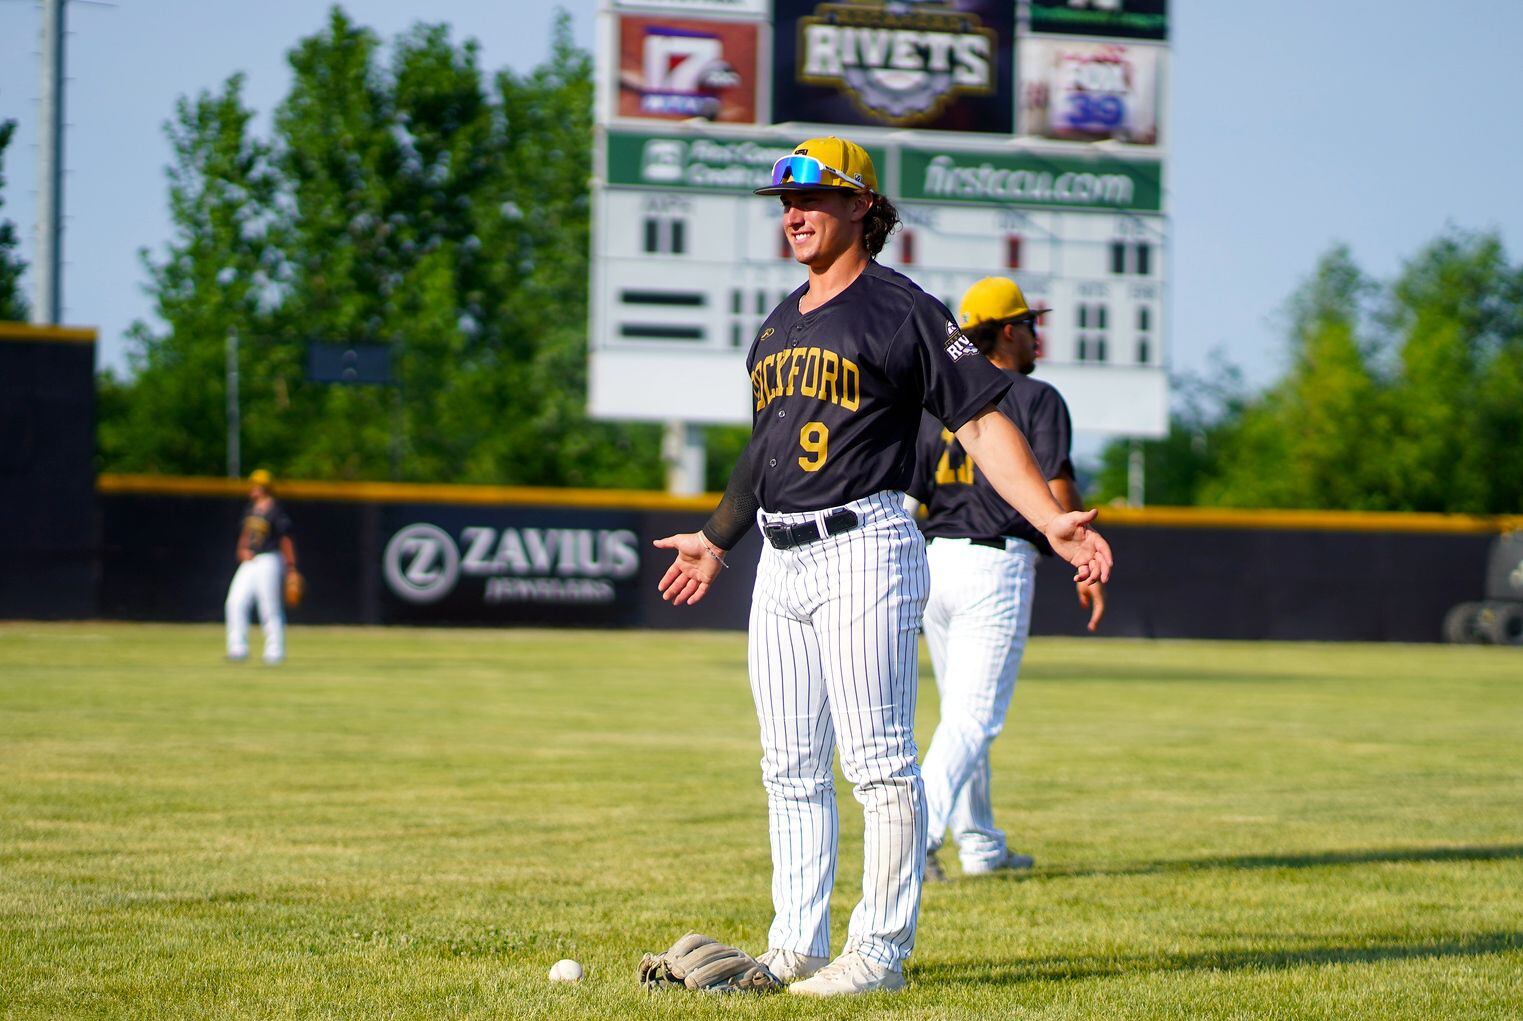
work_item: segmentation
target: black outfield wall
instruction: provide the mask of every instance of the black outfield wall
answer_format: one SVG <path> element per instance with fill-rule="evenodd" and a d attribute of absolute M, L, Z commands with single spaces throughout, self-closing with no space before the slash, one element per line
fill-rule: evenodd
<path fill-rule="evenodd" d="M 95 332 L 88 329 L 43 327 L 0 322 L 0 618 L 61 619 L 95 616 L 97 583 L 94 448 L 95 412 Z"/>
<path fill-rule="evenodd" d="M 652 495 L 608 494 L 567 494 L 568 505 L 553 505 L 553 492 L 524 498 L 521 491 L 453 490 L 442 487 L 368 486 L 336 487 L 294 483 L 281 497 L 291 515 L 301 567 L 309 582 L 308 602 L 291 615 L 295 623 L 530 625 L 671 628 L 745 628 L 759 543 L 754 533 L 729 555 L 732 565 L 698 607 L 673 608 L 660 600 L 655 588 L 671 557 L 650 545 L 655 537 L 698 528 L 706 516 L 701 501 L 672 502 Z M 1409 518 L 1362 515 L 1238 515 L 1113 511 L 1101 520 L 1119 560 L 1102 633 L 1113 636 L 1438 642 L 1443 615 L 1452 605 L 1482 596 L 1494 530 L 1489 523 L 1435 518 L 1421 528 Z M 216 621 L 235 563 L 233 553 L 243 499 L 230 484 L 209 480 L 178 493 L 156 491 L 151 480 L 105 479 L 99 500 L 102 532 L 100 610 L 107 618 Z M 1077 605 L 1069 569 L 1050 559 L 1041 566 L 1032 628 L 1036 634 L 1082 634 L 1087 616 Z"/>

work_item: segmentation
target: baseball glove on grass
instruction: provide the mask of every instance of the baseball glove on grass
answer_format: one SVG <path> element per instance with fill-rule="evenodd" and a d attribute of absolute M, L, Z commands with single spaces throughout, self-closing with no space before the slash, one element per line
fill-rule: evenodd
<path fill-rule="evenodd" d="M 644 955 L 638 970 L 639 981 L 646 990 L 651 991 L 669 986 L 680 986 L 691 990 L 713 992 L 774 992 L 782 989 L 782 983 L 764 966 L 743 951 L 696 932 L 680 938 L 666 953 Z"/>
<path fill-rule="evenodd" d="M 283 584 L 283 597 L 285 605 L 292 608 L 299 606 L 304 598 L 306 587 L 304 577 L 294 569 L 285 572 Z"/>

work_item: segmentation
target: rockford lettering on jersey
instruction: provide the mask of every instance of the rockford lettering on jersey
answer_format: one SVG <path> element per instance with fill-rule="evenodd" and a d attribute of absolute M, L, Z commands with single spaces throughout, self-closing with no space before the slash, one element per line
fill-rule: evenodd
<path fill-rule="evenodd" d="M 949 350 L 951 315 L 943 305 L 901 274 L 871 262 L 850 286 L 820 307 L 802 314 L 797 304 L 808 288 L 802 286 L 770 313 L 747 357 L 753 390 L 753 424 L 750 461 L 753 487 L 764 511 L 799 512 L 839 506 L 872 492 L 904 489 L 910 481 L 921 408 L 926 409 L 955 429 L 1003 395 L 1010 382 L 983 358 L 965 358 Z"/>
<path fill-rule="evenodd" d="M 799 395 L 842 407 L 854 413 L 860 405 L 860 369 L 856 363 L 827 348 L 811 347 L 794 348 L 773 353 L 762 360 L 751 373 L 755 410 L 760 411 L 777 398 L 794 394 L 796 389 Z"/>

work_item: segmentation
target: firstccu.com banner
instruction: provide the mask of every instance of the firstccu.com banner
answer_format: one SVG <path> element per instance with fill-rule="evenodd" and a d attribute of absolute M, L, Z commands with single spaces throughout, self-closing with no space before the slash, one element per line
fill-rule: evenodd
<path fill-rule="evenodd" d="M 389 506 L 383 517 L 381 579 L 383 615 L 388 622 L 407 623 L 457 622 L 628 625 L 638 617 L 637 586 L 642 554 L 638 514 L 615 511 L 451 506 Z"/>

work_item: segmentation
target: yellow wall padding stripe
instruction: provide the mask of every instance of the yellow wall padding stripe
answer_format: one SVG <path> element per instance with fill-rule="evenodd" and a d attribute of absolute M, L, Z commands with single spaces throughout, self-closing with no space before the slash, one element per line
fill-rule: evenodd
<path fill-rule="evenodd" d="M 98 333 L 94 328 L 80 327 L 38 326 L 21 322 L 0 321 L 0 341 L 96 343 Z"/>
<path fill-rule="evenodd" d="M 1099 520 L 1102 531 L 1106 522 L 1136 527 L 1234 529 L 1257 529 L 1287 531 L 1388 532 L 1450 534 L 1492 534 L 1523 528 L 1523 516 L 1479 516 L 1451 514 L 1400 512 L 1360 512 L 1313 510 L 1262 510 L 1192 507 L 1162 507 L 1132 508 L 1102 507 Z"/>
<path fill-rule="evenodd" d="M 1479 516 L 1415 513 L 1153 507 L 1143 508 L 1102 507 L 1099 522 L 1121 526 L 1158 528 L 1461 534 L 1490 534 L 1523 528 L 1523 516 Z M 653 491 L 367 482 L 276 481 L 277 494 L 291 499 L 353 502 L 562 507 L 637 510 L 709 511 L 717 504 L 720 494 L 679 497 Z M 97 490 L 110 494 L 177 495 L 211 497 L 242 497 L 249 487 L 243 479 L 116 474 L 100 475 Z"/>
<path fill-rule="evenodd" d="M 694 497 L 678 497 L 655 491 L 370 482 L 324 482 L 277 479 L 275 485 L 277 495 L 291 499 L 323 501 L 565 507 L 646 510 L 712 511 L 721 494 L 706 494 Z M 97 489 L 103 493 L 236 497 L 246 494 L 250 485 L 243 479 L 104 474 L 97 479 Z"/>

